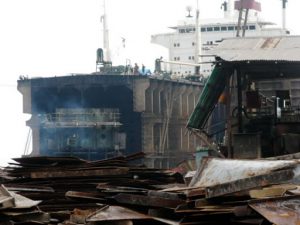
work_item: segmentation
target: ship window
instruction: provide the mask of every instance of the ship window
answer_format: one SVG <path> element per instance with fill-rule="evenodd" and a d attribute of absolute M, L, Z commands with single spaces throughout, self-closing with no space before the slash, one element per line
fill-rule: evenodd
<path fill-rule="evenodd" d="M 188 58 L 190 61 L 192 59 L 190 55 Z"/>
<path fill-rule="evenodd" d="M 176 47 L 176 44 L 174 42 L 174 47 Z"/>
<path fill-rule="evenodd" d="M 214 31 L 220 31 L 220 27 L 214 27 Z"/>
<path fill-rule="evenodd" d="M 176 61 L 177 57 L 174 57 L 174 61 Z"/>
<path fill-rule="evenodd" d="M 234 30 L 234 26 L 228 26 L 228 31 L 233 31 Z"/>
<path fill-rule="evenodd" d="M 180 59 L 180 57 L 177 57 L 178 62 Z"/>
<path fill-rule="evenodd" d="M 186 31 L 188 33 L 190 33 L 194 31 L 194 29 L 192 28 L 187 28 Z"/>
<path fill-rule="evenodd" d="M 192 46 L 195 46 L 195 42 L 192 42 Z"/>
<path fill-rule="evenodd" d="M 185 33 L 185 29 L 179 29 L 179 33 Z"/>
<path fill-rule="evenodd" d="M 213 31 L 213 27 L 207 27 L 207 30 L 208 32 Z"/>
<path fill-rule="evenodd" d="M 201 27 L 201 32 L 205 32 L 206 30 L 207 29 L 203 27 L 202 29 Z"/>
<path fill-rule="evenodd" d="M 181 46 L 180 45 L 180 43 L 177 43 L 177 47 Z"/>
<path fill-rule="evenodd" d="M 255 25 L 250 25 L 249 28 L 251 30 L 255 30 L 256 29 Z"/>
<path fill-rule="evenodd" d="M 227 31 L 227 27 L 226 26 L 222 26 L 221 29 L 221 31 Z"/>
<path fill-rule="evenodd" d="M 192 56 L 193 61 L 194 60 L 194 56 Z"/>

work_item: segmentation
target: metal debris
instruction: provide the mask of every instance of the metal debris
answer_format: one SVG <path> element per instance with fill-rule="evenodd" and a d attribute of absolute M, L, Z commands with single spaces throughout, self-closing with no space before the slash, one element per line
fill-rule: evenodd
<path fill-rule="evenodd" d="M 285 170 L 281 171 L 277 171 L 269 174 L 256 176 L 248 178 L 238 180 L 231 182 L 213 186 L 209 187 L 206 188 L 206 197 L 209 198 L 220 196 L 245 190 L 248 190 L 252 188 L 256 188 L 257 186 L 264 187 L 269 185 L 287 182 L 293 178 L 294 176 L 293 170 Z"/>
<path fill-rule="evenodd" d="M 261 201 L 254 203 L 250 203 L 250 207 L 252 208 L 263 216 L 271 222 L 277 225 L 296 225 L 300 224 L 300 200 L 299 196 L 288 196 L 290 197 L 285 197 L 274 199 L 270 199 Z"/>
<path fill-rule="evenodd" d="M 13 198 L 9 192 L 5 187 L 4 185 L 1 185 L 0 190 L 0 207 L 1 209 L 14 207 L 15 206 Z"/>
<path fill-rule="evenodd" d="M 297 161 L 289 160 L 247 160 L 225 159 L 204 157 L 201 162 L 201 166 L 197 171 L 189 186 L 192 187 L 208 187 L 222 184 L 257 176 L 267 174 L 274 171 L 286 168 L 295 167 L 298 163 Z"/>
<path fill-rule="evenodd" d="M 93 213 L 95 214 L 88 217 L 87 217 L 86 221 L 91 222 L 107 221 L 118 220 L 127 220 L 146 219 L 151 219 L 151 217 L 134 211 L 132 210 L 127 209 L 123 207 L 117 206 L 106 206 Z"/>
<path fill-rule="evenodd" d="M 296 224 L 298 218 L 300 201 L 298 183 L 291 184 L 299 174 L 299 160 L 236 160 L 203 158 L 202 166 L 198 170 L 189 186 L 183 184 L 184 180 L 181 175 L 173 171 L 151 169 L 129 163 L 131 160 L 135 160 L 141 156 L 137 154 L 131 157 L 119 157 L 107 160 L 91 162 L 73 158 L 60 158 L 42 157 L 40 161 L 36 158 L 17 159 L 18 163 L 12 164 L 6 169 L 8 175 L 16 178 L 5 181 L 1 195 L 5 207 L 0 210 L 0 221 L 22 224 L 29 223 L 33 224 L 74 225 L 108 224 L 112 225 L 125 224 L 131 225 L 146 224 L 216 224 L 220 225 L 237 224 L 259 225 L 271 222 L 279 225 Z M 262 198 L 263 200 L 253 200 L 253 198 Z"/>

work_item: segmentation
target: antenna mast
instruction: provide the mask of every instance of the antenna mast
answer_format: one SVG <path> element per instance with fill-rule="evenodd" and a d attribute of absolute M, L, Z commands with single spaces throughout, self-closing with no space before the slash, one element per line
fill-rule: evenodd
<path fill-rule="evenodd" d="M 282 27 L 285 31 L 286 27 L 286 8 L 287 0 L 282 0 Z"/>
<path fill-rule="evenodd" d="M 103 8 L 104 12 L 101 18 L 101 19 L 103 26 L 103 41 L 104 57 L 104 61 L 109 62 L 111 62 L 111 57 L 109 43 L 109 33 L 107 23 L 106 5 L 106 0 L 103 0 Z"/>
<path fill-rule="evenodd" d="M 195 57 L 195 63 L 198 64 L 201 62 L 200 56 L 201 54 L 201 38 L 200 31 L 199 12 L 199 1 L 197 0 L 196 18 L 196 24 L 195 22 L 196 28 L 195 27 L 196 38 L 196 42 Z M 199 65 L 195 67 L 195 75 L 200 75 L 200 67 Z"/>

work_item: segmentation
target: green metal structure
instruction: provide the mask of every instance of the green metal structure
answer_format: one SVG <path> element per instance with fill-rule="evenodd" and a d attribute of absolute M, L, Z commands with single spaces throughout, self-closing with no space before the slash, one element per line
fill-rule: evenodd
<path fill-rule="evenodd" d="M 213 70 L 212 73 L 207 81 L 202 93 L 199 98 L 198 102 L 193 112 L 190 117 L 188 122 L 187 127 L 191 129 L 203 130 L 208 119 L 216 104 L 226 85 L 226 82 L 233 72 L 233 68 L 222 64 L 217 64 Z"/>

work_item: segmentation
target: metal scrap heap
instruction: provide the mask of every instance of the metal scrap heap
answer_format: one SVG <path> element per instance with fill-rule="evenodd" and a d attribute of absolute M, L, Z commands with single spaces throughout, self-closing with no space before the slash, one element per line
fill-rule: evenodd
<path fill-rule="evenodd" d="M 214 224 L 222 225 L 231 224 L 249 224 L 265 225 L 269 224 L 288 225 L 300 223 L 300 186 L 298 186 L 298 177 L 300 169 L 298 160 L 239 160 L 212 158 L 208 157 L 202 159 L 201 165 L 189 184 L 184 184 L 183 175 L 171 171 L 146 168 L 135 163 L 144 155 L 137 154 L 129 157 L 121 157 L 98 161 L 87 161 L 71 157 L 40 157 L 18 158 L 5 169 L 6 174 L 10 179 L 3 179 L 0 191 L 0 224 L 60 224 L 64 225 L 89 224 L 109 224 L 113 225 L 126 224 Z"/>

